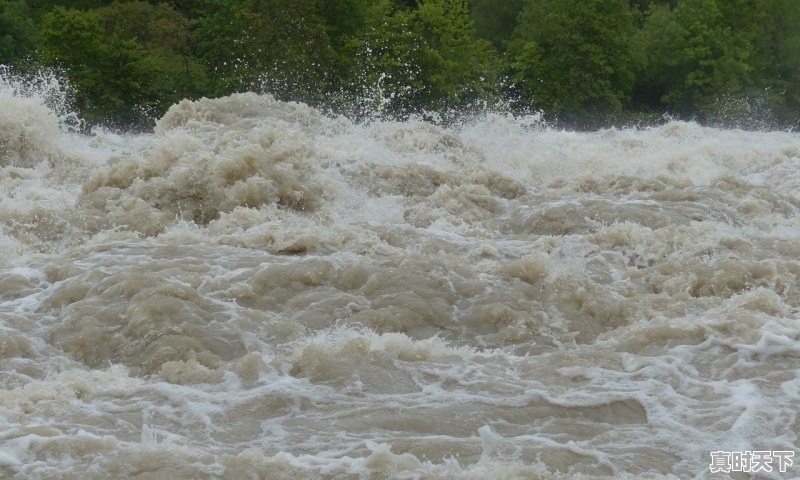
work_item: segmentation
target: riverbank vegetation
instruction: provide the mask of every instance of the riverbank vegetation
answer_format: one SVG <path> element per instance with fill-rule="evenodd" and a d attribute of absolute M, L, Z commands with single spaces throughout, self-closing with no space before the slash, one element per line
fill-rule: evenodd
<path fill-rule="evenodd" d="M 550 121 L 578 128 L 657 120 L 665 115 L 733 127 L 796 128 L 800 119 L 800 2 L 789 0 L 177 0 L 170 1 L 42 0 L 0 0 L 0 62 L 22 73 L 54 68 L 68 78 L 75 106 L 87 121 L 128 128 L 146 126 L 179 99 L 218 96 L 244 91 L 264 92 L 358 118 L 375 115 L 402 118 L 412 115 L 446 119 L 448 113 L 490 109 L 518 113 L 542 111 Z"/>

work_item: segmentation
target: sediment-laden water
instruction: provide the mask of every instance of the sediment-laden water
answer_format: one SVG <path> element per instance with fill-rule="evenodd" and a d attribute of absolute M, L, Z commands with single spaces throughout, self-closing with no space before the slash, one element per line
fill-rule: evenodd
<path fill-rule="evenodd" d="M 167 479 L 724 478 L 709 473 L 710 451 L 797 450 L 800 419 L 800 134 L 722 130 L 675 121 L 659 127 L 578 133 L 553 129 L 535 119 L 487 115 L 448 129 L 420 121 L 357 123 L 324 115 L 307 106 L 251 94 L 176 104 L 148 135 L 70 133 L 63 116 L 39 95 L 16 92 L 6 83 L 0 91 L 0 479 Z M 800 460 L 785 473 L 758 473 L 768 479 L 800 476 Z"/>

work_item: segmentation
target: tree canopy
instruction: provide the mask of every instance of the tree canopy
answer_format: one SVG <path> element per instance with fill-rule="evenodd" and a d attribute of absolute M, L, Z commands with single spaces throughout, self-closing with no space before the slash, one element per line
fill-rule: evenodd
<path fill-rule="evenodd" d="M 638 118 L 656 118 L 664 114 L 724 123 L 754 115 L 768 119 L 769 126 L 796 126 L 800 117 L 800 2 L 793 0 L 439 0 L 120 0 L 0 0 L 0 63 L 19 69 L 57 68 L 69 77 L 76 105 L 89 122 L 126 126 L 145 126 L 178 99 L 223 95 L 241 91 L 269 92 L 281 98 L 358 116 L 381 114 L 399 118 L 414 114 L 444 118 L 446 113 L 480 108 L 540 110 L 550 118 L 568 125 L 589 127 Z"/>
<path fill-rule="evenodd" d="M 635 31 L 632 12 L 625 0 L 539 0 L 526 2 L 521 12 L 509 46 L 509 66 L 513 80 L 520 88 L 523 95 L 536 107 L 573 119 L 608 112 L 617 112 L 628 104 L 633 85 L 635 71 L 633 40 Z"/>

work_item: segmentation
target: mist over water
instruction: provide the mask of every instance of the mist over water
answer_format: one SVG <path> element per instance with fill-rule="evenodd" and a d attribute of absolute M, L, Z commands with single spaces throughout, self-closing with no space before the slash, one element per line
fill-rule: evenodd
<path fill-rule="evenodd" d="M 358 123 L 264 95 L 246 94 L 176 104 L 150 134 L 76 133 L 69 112 L 47 101 L 47 88 L 22 92 L 5 80 L 0 93 L 0 479 L 547 478 L 706 478 L 711 451 L 797 450 L 800 400 L 800 134 L 713 129 L 676 121 L 658 127 L 577 133 L 550 128 L 536 119 L 488 114 L 450 129 L 417 120 Z"/>

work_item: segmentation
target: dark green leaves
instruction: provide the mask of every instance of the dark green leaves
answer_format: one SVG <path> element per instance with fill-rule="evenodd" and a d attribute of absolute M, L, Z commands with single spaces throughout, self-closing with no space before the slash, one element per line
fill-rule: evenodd
<path fill-rule="evenodd" d="M 635 32 L 632 14 L 626 0 L 528 0 L 523 8 L 507 52 L 512 80 L 520 87 L 521 93 L 532 106 L 563 117 L 576 120 L 582 117 L 599 115 L 620 110 L 629 103 L 635 73 L 633 40 Z"/>
<path fill-rule="evenodd" d="M 0 0 L 0 64 L 18 64 L 33 46 L 36 40 L 36 27 L 27 4 L 24 0 Z"/>
<path fill-rule="evenodd" d="M 666 112 L 680 117 L 718 119 L 758 115 L 775 124 L 792 125 L 798 122 L 800 101 L 800 2 L 789 0 L 326 0 L 185 0 L 163 1 L 55 0 L 0 0 L 0 62 L 21 69 L 34 65 L 57 66 L 69 76 L 78 106 L 88 120 L 126 126 L 147 124 L 180 98 L 224 95 L 239 91 L 261 91 L 359 117 L 379 115 L 401 118 L 418 113 L 432 118 L 476 108 L 539 109 L 569 125 L 591 127 L 634 116 L 656 118 Z"/>

